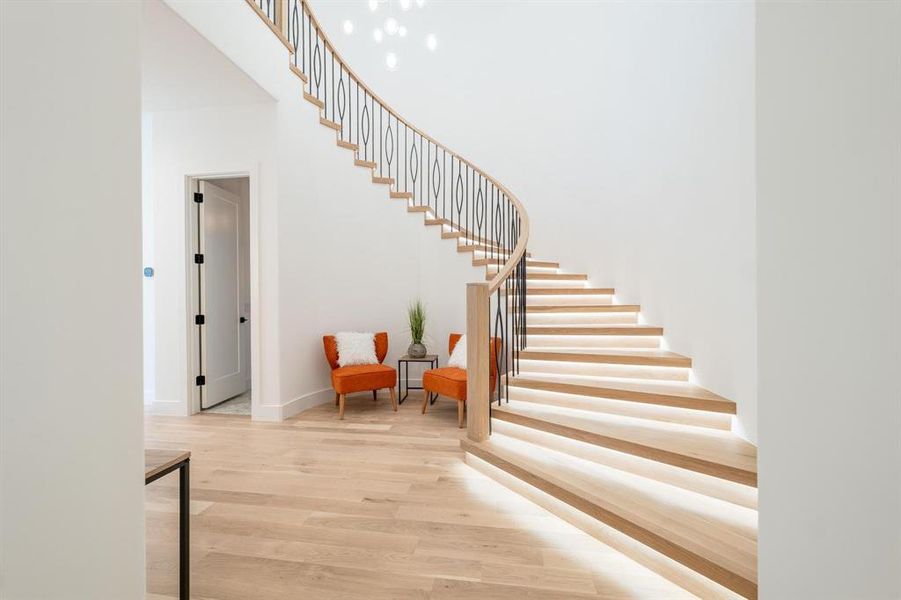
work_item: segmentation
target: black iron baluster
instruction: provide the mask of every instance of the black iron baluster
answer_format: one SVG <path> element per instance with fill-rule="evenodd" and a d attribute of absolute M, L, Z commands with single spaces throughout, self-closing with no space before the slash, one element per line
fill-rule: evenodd
<path fill-rule="evenodd" d="M 339 63 L 339 80 L 337 96 L 338 95 L 339 124 L 341 128 L 339 131 L 339 139 L 344 140 L 344 119 L 346 108 L 346 95 L 343 77 L 343 63 Z"/>
<path fill-rule="evenodd" d="M 359 100 L 360 82 L 356 80 L 356 105 L 355 118 L 357 122 L 356 133 L 356 143 L 358 148 L 357 153 L 357 157 L 359 157 L 360 138 L 361 116 L 359 104 Z M 365 101 L 365 93 L 364 95 L 364 103 Z"/>
<path fill-rule="evenodd" d="M 432 169 L 432 175 L 431 180 L 435 203 L 435 211 L 437 217 L 439 214 L 438 206 L 439 204 L 438 199 L 441 183 L 441 174 L 438 162 L 438 150 L 436 145 L 436 150 L 434 162 Z M 443 218 L 443 210 L 441 216 L 438 218 Z"/>
<path fill-rule="evenodd" d="M 419 142 L 419 151 L 417 157 L 418 162 L 418 166 L 417 171 L 423 173 L 423 177 L 420 178 L 419 203 L 421 205 L 423 205 L 423 184 L 425 180 L 425 173 L 427 170 L 427 162 L 425 171 L 422 164 L 423 156 L 422 147 L 423 141 L 423 137 L 420 133 Z M 414 140 L 414 146 L 415 144 L 415 138 Z M 415 184 L 414 186 L 414 192 L 415 190 Z M 427 199 L 427 193 L 426 195 L 426 201 Z M 426 186 L 426 191 L 428 189 Z"/>
<path fill-rule="evenodd" d="M 364 97 L 360 128 L 358 128 L 358 134 L 362 133 L 362 137 L 364 153 L 364 160 L 368 161 L 368 137 L 370 129 L 369 124 L 369 111 L 367 98 L 367 94 L 364 90 Z"/>
<path fill-rule="evenodd" d="M 400 141 L 398 141 L 394 150 L 395 166 L 394 168 L 395 172 L 395 179 L 400 180 Z M 397 115 L 394 115 L 394 139 L 397 140 L 400 133 L 400 119 L 397 118 Z M 400 189 L 396 185 L 394 189 Z"/>
<path fill-rule="evenodd" d="M 389 110 L 387 117 L 386 147 L 386 153 L 388 173 L 388 178 L 391 178 L 392 173 L 391 171 L 393 155 L 394 155 L 394 140 L 393 131 L 391 127 L 391 118 L 392 114 Z"/>
<path fill-rule="evenodd" d="M 419 173 L 418 154 L 416 144 L 415 132 L 412 142 L 412 149 L 409 156 L 411 168 L 412 168 L 412 192 L 414 196 L 413 200 L 413 204 L 416 205 L 416 184 Z"/>
<path fill-rule="evenodd" d="M 477 243 L 482 244 L 483 208 L 484 199 L 482 189 L 482 176 L 480 172 L 479 177 L 479 184 L 478 193 L 476 199 L 475 216 L 476 214 L 475 229 L 475 236 L 477 240 Z"/>
<path fill-rule="evenodd" d="M 332 55 L 332 117 L 331 121 L 338 121 L 335 118 L 335 49 L 326 46 L 326 50 L 330 50 L 330 54 Z M 325 103 L 326 114 L 325 118 L 328 119 L 328 102 Z"/>
<path fill-rule="evenodd" d="M 322 57 L 319 42 L 319 32 L 317 28 L 316 33 L 316 44 L 312 59 L 314 63 L 312 67 L 316 88 L 316 99 L 320 98 L 321 79 L 322 73 Z"/>
<path fill-rule="evenodd" d="M 379 104 L 379 176 L 381 177 L 383 174 L 382 167 L 384 150 L 383 135 L 382 118 L 383 108 L 380 102 Z"/>
<path fill-rule="evenodd" d="M 457 222 L 458 228 L 462 228 L 463 192 L 464 194 L 462 172 L 462 163 L 458 157 L 456 188 L 456 202 Z"/>

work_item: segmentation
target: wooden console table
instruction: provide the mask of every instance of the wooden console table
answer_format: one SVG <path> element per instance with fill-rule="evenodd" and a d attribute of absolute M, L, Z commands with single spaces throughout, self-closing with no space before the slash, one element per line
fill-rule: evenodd
<path fill-rule="evenodd" d="M 176 470 L 179 470 L 179 600 L 189 600 L 189 521 L 190 517 L 189 508 L 189 474 L 190 452 L 178 450 L 145 449 L 145 485 L 150 483 Z"/>

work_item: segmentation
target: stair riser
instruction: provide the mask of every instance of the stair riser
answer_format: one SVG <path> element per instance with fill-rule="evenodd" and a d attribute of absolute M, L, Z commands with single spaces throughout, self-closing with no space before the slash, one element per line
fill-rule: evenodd
<path fill-rule="evenodd" d="M 646 458 L 699 473 L 750 486 L 756 487 L 758 475 L 732 467 L 712 463 L 695 457 L 667 452 L 623 440 L 601 436 L 569 428 L 556 426 L 521 415 L 497 410 L 492 412 L 493 418 L 505 420 L 536 429 L 629 454 Z"/>
<path fill-rule="evenodd" d="M 476 465 L 475 461 L 469 461 L 470 455 L 500 470 L 534 489 L 539 493 L 550 497 L 567 505 L 578 512 L 606 525 L 621 534 L 639 543 L 648 550 L 665 556 L 674 561 L 687 564 L 710 575 L 712 582 L 729 588 L 747 598 L 757 599 L 757 587 L 755 583 L 740 578 L 703 558 L 673 544 L 624 519 L 582 499 L 551 483 L 534 476 L 516 465 L 484 453 L 480 450 L 464 444 L 467 455 L 467 462 L 472 465 Z M 730 597 L 721 591 L 714 594 L 705 591 L 704 597 Z M 519 492 L 534 501 L 538 501 L 536 492 Z M 552 504 L 544 500 L 538 503 L 549 510 Z M 503 478 L 490 475 L 499 481 L 514 484 Z M 582 523 L 596 529 L 580 519 L 578 527 L 582 528 Z M 556 515 L 561 516 L 564 511 L 552 510 Z M 703 586 L 712 591 L 717 591 L 713 586 Z M 485 473 L 490 471 L 479 466 L 479 470 Z"/>
<path fill-rule="evenodd" d="M 534 279 L 527 279 L 527 287 L 554 288 L 578 288 L 587 287 L 588 282 L 584 280 L 556 280 Z"/>
<path fill-rule="evenodd" d="M 625 312 L 621 313 L 529 313 L 527 319 L 528 326 L 539 325 L 552 325 L 556 326 L 579 325 L 637 324 L 638 320 L 638 313 L 632 312 Z"/>
<path fill-rule="evenodd" d="M 494 433 L 504 435 L 546 448 L 571 455 L 578 458 L 633 474 L 724 501 L 742 507 L 754 510 L 758 509 L 758 490 L 754 488 L 620 452 L 501 420 L 494 420 L 492 425 Z"/>
<path fill-rule="evenodd" d="M 639 390 L 618 388 L 615 384 L 605 385 L 589 378 L 566 376 L 558 377 L 559 381 L 553 381 L 553 375 L 548 375 L 546 381 L 535 377 L 529 378 L 529 373 L 520 371 L 516 378 L 510 380 L 510 388 L 514 387 L 581 396 L 619 400 L 651 405 L 718 413 L 729 416 L 735 414 L 735 404 L 728 401 L 687 394 L 656 388 L 652 390 L 643 389 Z"/>
<path fill-rule="evenodd" d="M 527 266 L 527 275 L 531 274 L 535 275 L 554 274 L 558 272 L 560 268 L 554 267 L 543 267 Z M 499 270 L 494 266 L 487 266 L 486 269 L 487 273 L 493 277 Z"/>
<path fill-rule="evenodd" d="M 660 345 L 660 336 L 568 336 L 546 335 L 529 335 L 527 339 L 527 346 L 534 349 L 553 348 L 641 348 L 657 349 Z"/>
<path fill-rule="evenodd" d="M 509 399 L 513 401 L 519 400 L 536 404 L 581 410 L 598 413 L 612 414 L 643 419 L 656 422 L 665 422 L 721 430 L 729 430 L 731 426 L 731 418 L 727 415 L 703 411 L 677 408 L 570 394 L 564 394 L 523 388 L 509 387 Z"/>
<path fill-rule="evenodd" d="M 614 295 L 549 295 L 545 296 L 539 295 L 527 295 L 527 305 L 532 307 L 537 306 L 597 306 L 609 305 L 613 304 Z M 530 316 L 536 313 L 529 313 Z"/>
<path fill-rule="evenodd" d="M 591 363 L 556 361 L 547 361 L 524 359 L 520 358 L 520 369 L 522 373 L 547 373 L 565 375 L 635 378 L 662 381 L 688 381 L 690 369 L 675 367 L 661 367 L 599 363 Z"/>

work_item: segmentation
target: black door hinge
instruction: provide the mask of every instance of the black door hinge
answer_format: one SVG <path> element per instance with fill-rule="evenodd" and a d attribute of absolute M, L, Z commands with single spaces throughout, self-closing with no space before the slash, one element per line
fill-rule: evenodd
<path fill-rule="evenodd" d="M 195 203 L 203 203 L 203 193 L 197 192 L 195 192 L 193 198 Z"/>
<path fill-rule="evenodd" d="M 201 386 L 205 385 L 205 377 L 204 375 L 201 375 L 197 376 L 195 381 L 197 386 Z"/>
<path fill-rule="evenodd" d="M 195 315 L 195 324 L 198 325 L 204 325 L 205 323 L 205 316 L 201 314 L 197 315 Z"/>
<path fill-rule="evenodd" d="M 204 262 L 204 255 L 202 254 L 195 254 L 194 256 L 194 260 L 195 264 L 203 264 Z"/>

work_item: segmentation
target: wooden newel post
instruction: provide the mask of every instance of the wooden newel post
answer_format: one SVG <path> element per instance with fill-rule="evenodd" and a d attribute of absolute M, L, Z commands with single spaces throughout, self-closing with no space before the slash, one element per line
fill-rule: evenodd
<path fill-rule="evenodd" d="M 466 332 L 467 348 L 467 436 L 471 441 L 479 442 L 487 440 L 489 432 L 490 365 L 489 327 L 490 295 L 488 282 L 467 283 L 466 302 L 467 327 Z"/>

